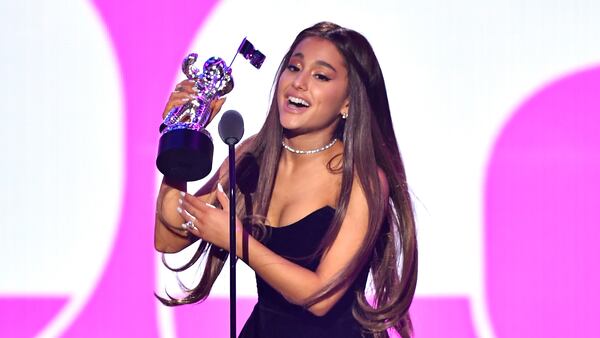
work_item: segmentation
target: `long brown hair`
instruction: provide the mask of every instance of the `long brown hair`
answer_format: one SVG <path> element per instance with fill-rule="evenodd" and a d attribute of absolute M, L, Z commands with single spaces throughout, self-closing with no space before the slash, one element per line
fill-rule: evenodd
<path fill-rule="evenodd" d="M 403 338 L 412 336 L 412 325 L 408 311 L 416 288 L 418 259 L 415 224 L 411 199 L 408 190 L 404 167 L 395 137 L 383 75 L 370 43 L 361 34 L 328 22 L 321 22 L 300 32 L 280 64 L 274 84 L 276 94 L 280 75 L 287 66 L 295 47 L 306 37 L 319 37 L 332 42 L 345 59 L 348 72 L 348 92 L 350 100 L 348 118 L 339 125 L 337 137 L 341 138 L 344 145 L 341 188 L 334 218 L 315 255 L 321 254 L 331 246 L 338 233 L 346 213 L 353 181 L 357 176 L 365 193 L 369 210 L 369 221 L 367 235 L 354 260 L 328 285 L 310 299 L 304 306 L 308 307 L 328 297 L 355 279 L 368 263 L 372 277 L 374 298 L 369 304 L 364 289 L 357 293 L 357 301 L 353 311 L 354 318 L 374 337 L 388 337 L 387 328 L 394 328 Z M 257 160 L 260 183 L 253 194 L 252 207 L 239 202 L 237 210 L 239 217 L 244 218 L 248 215 L 267 215 L 281 152 L 281 140 L 283 136 L 283 129 L 279 122 L 279 115 L 276 96 L 274 95 L 265 123 L 246 151 Z M 175 271 L 186 269 L 202 257 L 207 258 L 203 275 L 198 285 L 192 289 L 185 289 L 187 296 L 182 299 L 160 300 L 167 305 L 186 304 L 204 300 L 223 266 L 225 257 L 219 249 L 202 240 L 197 251 L 191 262 Z M 378 172 L 379 168 L 385 173 L 389 187 L 389 200 L 383 200 Z"/>

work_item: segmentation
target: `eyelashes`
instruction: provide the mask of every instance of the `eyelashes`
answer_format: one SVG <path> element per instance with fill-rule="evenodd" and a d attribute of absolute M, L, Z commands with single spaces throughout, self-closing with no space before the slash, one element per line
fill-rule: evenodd
<path fill-rule="evenodd" d="M 326 82 L 331 80 L 330 79 L 330 78 L 322 74 L 316 74 L 313 76 L 319 80 L 324 81 Z"/>
<path fill-rule="evenodd" d="M 326 82 L 331 80 L 331 78 L 321 73 L 316 73 L 312 75 L 315 79 Z M 294 73 L 297 72 L 301 71 L 300 67 L 294 64 L 290 64 L 285 68 L 289 71 Z"/>

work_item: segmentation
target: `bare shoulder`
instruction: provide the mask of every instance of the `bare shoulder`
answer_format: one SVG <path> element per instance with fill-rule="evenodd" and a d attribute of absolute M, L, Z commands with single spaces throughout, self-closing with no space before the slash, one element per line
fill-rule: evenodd
<path fill-rule="evenodd" d="M 242 153 L 247 151 L 253 147 L 256 138 L 256 134 L 254 134 L 243 140 L 237 148 L 236 152 L 238 153 Z"/>
<path fill-rule="evenodd" d="M 256 138 L 256 134 L 250 136 L 241 142 L 237 147 L 235 153 L 236 151 L 236 158 L 237 158 L 246 152 L 253 148 L 254 142 Z M 219 169 L 219 175 L 221 178 L 226 177 L 226 176 L 228 172 L 228 158 L 226 158 L 222 163 Z"/>
<path fill-rule="evenodd" d="M 369 196 L 372 192 L 372 190 L 364 188 L 360 178 L 357 174 L 353 180 L 351 190 L 348 201 L 347 209 L 338 234 L 334 242 L 324 257 L 318 269 L 318 273 L 328 274 L 331 270 L 337 272 L 344 262 L 349 262 L 359 250 L 370 230 L 370 216 L 372 212 L 379 213 L 371 208 L 384 207 L 377 204 L 370 207 L 368 200 L 373 200 L 373 196 Z M 378 167 L 377 170 L 377 178 L 381 187 L 380 192 L 385 201 L 389 192 L 388 181 L 385 171 Z M 370 171 L 371 178 L 375 178 Z"/>
<path fill-rule="evenodd" d="M 378 165 L 377 170 L 378 176 L 380 184 L 381 189 L 381 193 L 384 200 L 387 200 L 389 196 L 389 185 L 387 177 L 387 175 L 384 170 L 380 167 Z"/>
<path fill-rule="evenodd" d="M 382 197 L 385 201 L 389 196 L 389 185 L 387 175 L 382 168 L 378 166 L 377 171 L 381 192 Z M 366 193 L 362 187 L 360 178 L 357 175 L 354 179 L 353 185 L 352 192 L 359 191 L 363 195 Z"/>
<path fill-rule="evenodd" d="M 363 215 L 368 215 L 369 211 L 368 200 L 367 196 L 370 192 L 365 190 L 360 179 L 357 175 L 354 179 L 352 186 L 347 214 L 352 217 L 357 217 L 359 220 Z M 386 202 L 389 197 L 389 186 L 387 176 L 384 170 L 377 166 L 377 171 L 380 188 L 381 199 Z"/>

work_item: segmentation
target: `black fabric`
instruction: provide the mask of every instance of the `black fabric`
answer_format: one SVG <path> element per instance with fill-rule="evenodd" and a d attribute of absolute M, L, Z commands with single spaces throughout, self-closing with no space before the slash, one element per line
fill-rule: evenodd
<path fill-rule="evenodd" d="M 313 338 L 322 337 L 331 338 L 342 337 L 346 338 L 363 337 L 361 326 L 352 316 L 352 308 L 356 298 L 355 294 L 356 290 L 364 289 L 369 269 L 365 268 L 363 272 L 342 297 L 326 315 L 321 317 L 316 316 L 299 306 L 287 302 L 280 294 L 261 278 L 257 275 L 257 281 L 258 301 L 240 334 L 239 338 Z M 311 213 L 295 223 L 281 227 L 268 227 L 269 233 L 264 244 L 274 252 L 312 271 L 317 269 L 320 257 L 310 259 L 311 254 L 315 251 L 334 217 L 335 209 L 328 205 Z"/>

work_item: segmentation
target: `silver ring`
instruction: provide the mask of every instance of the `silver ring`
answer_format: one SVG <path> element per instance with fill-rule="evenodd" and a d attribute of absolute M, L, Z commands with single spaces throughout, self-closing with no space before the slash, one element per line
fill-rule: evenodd
<path fill-rule="evenodd" d="M 187 230 L 198 230 L 193 221 L 193 219 L 182 224 L 182 227 Z"/>
<path fill-rule="evenodd" d="M 193 227 L 194 227 L 193 221 L 190 220 L 190 221 L 185 222 L 181 225 L 183 229 L 188 230 L 192 228 Z"/>

